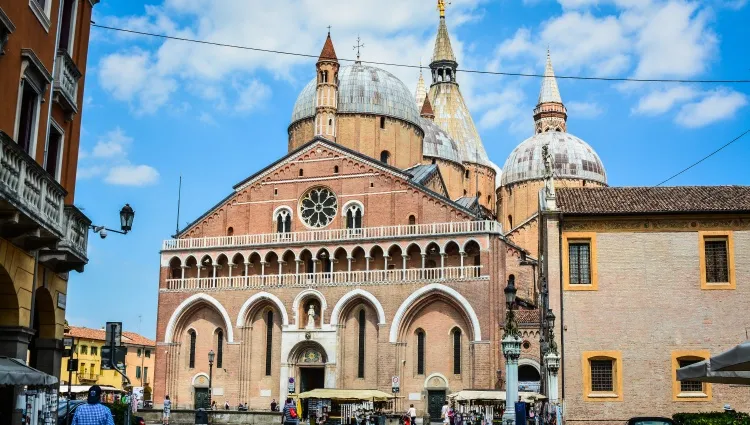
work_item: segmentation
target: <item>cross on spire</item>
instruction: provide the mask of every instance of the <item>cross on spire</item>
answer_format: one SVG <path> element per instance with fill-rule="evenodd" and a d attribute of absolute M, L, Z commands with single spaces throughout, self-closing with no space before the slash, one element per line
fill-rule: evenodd
<path fill-rule="evenodd" d="M 331 27 L 329 24 L 327 27 L 328 31 L 329 36 L 330 35 Z"/>
<path fill-rule="evenodd" d="M 360 58 L 360 48 L 365 46 L 361 41 L 360 37 L 358 34 L 357 43 L 353 48 L 357 50 L 357 62 L 359 62 Z"/>

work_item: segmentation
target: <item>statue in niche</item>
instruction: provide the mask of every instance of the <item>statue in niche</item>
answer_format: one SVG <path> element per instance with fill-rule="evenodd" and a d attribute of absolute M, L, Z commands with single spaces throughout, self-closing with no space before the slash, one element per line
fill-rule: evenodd
<path fill-rule="evenodd" d="M 308 318 L 307 322 L 306 329 L 314 329 L 315 327 L 315 318 L 316 316 L 314 303 L 310 303 L 308 309 L 308 313 L 307 311 Z"/>

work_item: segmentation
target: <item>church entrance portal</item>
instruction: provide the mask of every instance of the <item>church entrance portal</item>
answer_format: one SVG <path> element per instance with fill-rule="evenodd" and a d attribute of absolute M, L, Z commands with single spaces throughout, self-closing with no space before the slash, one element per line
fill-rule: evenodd
<path fill-rule="evenodd" d="M 208 400 L 208 396 L 209 392 L 208 388 L 195 388 L 194 407 L 196 409 L 202 408 L 207 409 L 209 408 Z"/>
<path fill-rule="evenodd" d="M 300 367 L 300 392 L 305 392 L 320 388 L 324 388 L 325 369 L 322 367 Z"/>
<path fill-rule="evenodd" d="M 442 422 L 441 414 L 442 408 L 445 402 L 446 398 L 446 391 L 442 390 L 428 390 L 428 411 L 430 418 L 430 422 Z"/>

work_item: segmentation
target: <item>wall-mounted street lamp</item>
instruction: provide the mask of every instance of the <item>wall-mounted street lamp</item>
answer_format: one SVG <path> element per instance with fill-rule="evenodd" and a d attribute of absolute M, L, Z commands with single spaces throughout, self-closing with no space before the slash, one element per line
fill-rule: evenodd
<path fill-rule="evenodd" d="M 214 350 L 210 350 L 208 354 L 209 370 L 209 384 L 208 401 L 209 409 L 211 408 L 212 398 L 212 370 L 214 362 L 215 356 Z"/>
<path fill-rule="evenodd" d="M 119 214 L 120 216 L 121 229 L 120 231 L 113 229 L 108 228 L 104 226 L 90 225 L 90 228 L 95 232 L 99 234 L 102 239 L 107 238 L 107 232 L 109 231 L 121 234 L 126 234 L 132 230 L 132 226 L 135 212 L 129 204 L 125 204 L 125 206 L 121 209 Z"/>

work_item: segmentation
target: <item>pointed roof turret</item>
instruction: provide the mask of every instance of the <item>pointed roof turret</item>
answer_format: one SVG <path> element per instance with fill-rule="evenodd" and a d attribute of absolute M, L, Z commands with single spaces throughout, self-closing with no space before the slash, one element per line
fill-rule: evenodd
<path fill-rule="evenodd" d="M 547 54 L 545 70 L 541 88 L 538 100 L 538 104 L 553 102 L 556 103 L 563 103 L 561 97 L 555 76 L 551 60 L 549 49 L 548 48 Z"/>
<path fill-rule="evenodd" d="M 329 32 L 321 53 L 319 57 L 319 61 L 338 61 L 333 45 L 330 34 Z"/>
<path fill-rule="evenodd" d="M 450 39 L 445 20 L 445 16 L 441 15 L 432 58 L 432 62 L 446 61 L 457 62 L 453 52 Z"/>
<path fill-rule="evenodd" d="M 426 97 L 426 90 L 424 81 L 421 69 L 420 68 L 420 72 L 415 94 L 415 98 L 416 104 L 418 108 L 422 106 L 422 104 Z"/>
<path fill-rule="evenodd" d="M 421 114 L 420 112 L 421 117 L 426 118 L 433 120 L 435 116 L 433 109 L 428 96 L 425 96 L 423 104 L 421 110 Z"/>

